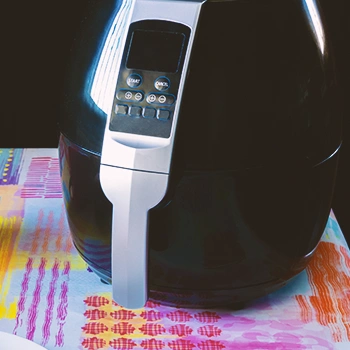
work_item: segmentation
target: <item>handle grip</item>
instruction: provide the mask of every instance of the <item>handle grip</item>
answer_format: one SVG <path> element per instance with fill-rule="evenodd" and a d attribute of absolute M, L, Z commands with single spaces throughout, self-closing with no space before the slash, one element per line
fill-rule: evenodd
<path fill-rule="evenodd" d="M 147 275 L 148 245 L 148 211 L 155 206 L 163 199 L 166 192 L 168 179 L 168 175 L 160 173 L 154 173 L 138 171 L 110 166 L 101 164 L 100 173 L 102 189 L 113 206 L 112 231 L 112 291 L 114 301 L 125 308 L 134 309 L 143 307 L 147 301 L 148 297 Z"/>

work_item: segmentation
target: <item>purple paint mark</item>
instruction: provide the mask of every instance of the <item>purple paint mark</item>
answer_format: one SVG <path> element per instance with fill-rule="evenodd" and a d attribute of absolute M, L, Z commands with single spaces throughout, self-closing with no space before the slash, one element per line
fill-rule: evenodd
<path fill-rule="evenodd" d="M 57 158 L 47 157 L 33 157 L 27 173 L 26 179 L 24 183 L 24 187 L 21 192 L 21 198 L 62 198 L 62 191 L 60 174 L 59 167 L 59 162 Z"/>
<path fill-rule="evenodd" d="M 27 331 L 26 338 L 30 340 L 33 340 L 36 327 L 36 321 L 38 314 L 38 308 L 40 301 L 40 296 L 42 284 L 45 274 L 46 259 L 42 258 L 38 269 L 39 274 L 37 279 L 35 288 L 34 290 L 32 303 L 29 309 L 28 314 L 28 318 Z"/>
<path fill-rule="evenodd" d="M 16 320 L 15 327 L 13 331 L 14 334 L 17 334 L 17 331 L 20 326 L 22 326 L 22 319 L 21 317 L 25 309 L 26 294 L 28 290 L 28 288 L 30 277 L 33 267 L 33 263 L 34 259 L 32 258 L 28 258 L 27 265 L 26 263 L 25 271 L 21 285 L 21 290 L 17 307 L 18 308 L 16 316 Z"/>
<path fill-rule="evenodd" d="M 45 313 L 45 317 L 43 326 L 42 331 L 43 337 L 43 341 L 42 345 L 44 346 L 48 343 L 50 336 L 50 328 L 52 323 L 52 319 L 54 304 L 54 299 L 56 288 L 57 281 L 59 276 L 59 261 L 56 259 L 52 268 L 52 279 L 50 283 L 49 291 L 47 295 L 47 302 L 48 306 Z"/>
<path fill-rule="evenodd" d="M 18 184 L 19 176 L 19 172 L 22 158 L 23 150 L 21 149 L 2 149 L 2 153 L 0 155 L 0 185 L 13 185 Z"/>
<path fill-rule="evenodd" d="M 67 260 L 64 264 L 64 268 L 62 272 L 63 275 L 69 275 L 70 270 L 71 268 L 69 260 L 68 262 Z"/>
<path fill-rule="evenodd" d="M 61 286 L 61 290 L 59 298 L 59 304 L 57 308 L 57 313 L 58 331 L 56 335 L 56 342 L 55 346 L 63 347 L 64 343 L 64 334 L 63 330 L 68 312 L 68 286 L 70 267 L 70 262 L 66 261 L 64 264 L 64 268 L 62 272 L 62 276 L 66 276 L 66 281 L 62 282 Z"/>

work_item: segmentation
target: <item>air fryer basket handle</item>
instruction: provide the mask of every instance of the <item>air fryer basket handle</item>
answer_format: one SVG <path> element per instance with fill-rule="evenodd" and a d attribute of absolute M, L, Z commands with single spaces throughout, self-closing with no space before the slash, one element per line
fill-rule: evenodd
<path fill-rule="evenodd" d="M 112 291 L 114 301 L 125 308 L 134 309 L 140 308 L 144 306 L 148 298 L 147 275 L 148 245 L 148 211 L 159 203 L 164 197 L 166 190 L 168 178 L 166 174 L 143 172 L 126 169 L 110 166 L 102 165 L 100 171 L 100 176 L 104 179 L 100 182 L 105 185 L 103 189 L 113 206 L 112 233 Z"/>

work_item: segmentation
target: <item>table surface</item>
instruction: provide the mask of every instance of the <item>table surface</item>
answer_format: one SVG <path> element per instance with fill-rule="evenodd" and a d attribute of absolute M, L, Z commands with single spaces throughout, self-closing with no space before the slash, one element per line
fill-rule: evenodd
<path fill-rule="evenodd" d="M 350 251 L 335 217 L 331 212 L 323 237 L 308 268 L 282 289 L 258 300 L 243 310 L 190 309 L 170 307 L 149 301 L 143 309 L 125 310 L 111 300 L 111 286 L 102 283 L 81 258 L 72 243 L 66 219 L 61 190 L 57 149 L 0 149 L 0 330 L 18 335 L 31 340 L 49 349 L 123 349 L 170 349 L 174 350 L 269 349 L 350 349 Z"/>

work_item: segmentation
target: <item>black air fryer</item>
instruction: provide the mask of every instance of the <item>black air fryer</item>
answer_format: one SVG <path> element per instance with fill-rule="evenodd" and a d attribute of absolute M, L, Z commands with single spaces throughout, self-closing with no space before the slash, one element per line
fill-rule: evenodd
<path fill-rule="evenodd" d="M 75 39 L 61 120 L 59 151 L 63 189 L 68 221 L 75 246 L 88 265 L 104 281 L 112 284 L 114 301 L 127 308 L 140 308 L 149 299 L 172 305 L 195 307 L 223 306 L 249 301 L 278 289 L 303 270 L 311 259 L 324 230 L 329 214 L 341 140 L 341 116 L 331 50 L 320 7 L 316 0 L 221 0 L 210 1 L 128 0 L 89 1 L 82 26 Z"/>

